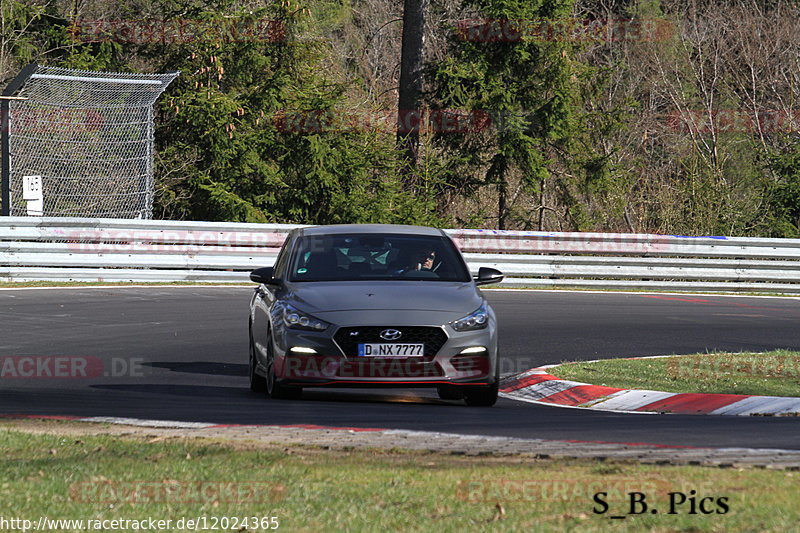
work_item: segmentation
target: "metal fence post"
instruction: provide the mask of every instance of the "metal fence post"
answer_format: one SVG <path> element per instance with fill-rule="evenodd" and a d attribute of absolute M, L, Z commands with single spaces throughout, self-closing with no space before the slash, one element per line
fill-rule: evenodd
<path fill-rule="evenodd" d="M 0 216 L 9 216 L 11 212 L 10 181 L 11 164 L 10 163 L 10 103 L 12 99 L 15 99 L 14 95 L 27 81 L 37 68 L 36 63 L 30 63 L 23 68 L 20 72 L 6 87 L 3 91 L 0 97 L 0 148 L 2 163 L 0 187 L 2 191 L 2 205 L 0 211 Z"/>

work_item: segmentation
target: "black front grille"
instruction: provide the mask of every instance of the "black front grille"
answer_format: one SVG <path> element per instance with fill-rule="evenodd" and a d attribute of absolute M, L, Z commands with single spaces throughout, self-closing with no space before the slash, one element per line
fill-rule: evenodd
<path fill-rule="evenodd" d="M 363 326 L 361 327 L 344 327 L 339 329 L 334 336 L 334 339 L 347 357 L 358 357 L 358 343 L 424 343 L 424 357 L 432 360 L 447 340 L 447 336 L 441 327 L 417 326 Z M 395 329 L 403 333 L 399 339 L 390 341 L 381 338 L 380 333 L 387 329 Z"/>

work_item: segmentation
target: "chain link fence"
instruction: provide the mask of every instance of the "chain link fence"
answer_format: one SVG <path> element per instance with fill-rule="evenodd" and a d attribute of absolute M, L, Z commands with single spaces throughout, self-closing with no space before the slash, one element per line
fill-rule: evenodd
<path fill-rule="evenodd" d="M 153 152 L 154 132 L 153 103 L 179 73 L 143 74 L 92 72 L 49 67 L 37 67 L 18 94 L 25 99 L 11 100 L 9 113 L 10 197 L 10 215 L 25 216 L 27 209 L 23 196 L 23 176 L 41 176 L 44 216 L 67 216 L 152 219 L 153 188 Z"/>

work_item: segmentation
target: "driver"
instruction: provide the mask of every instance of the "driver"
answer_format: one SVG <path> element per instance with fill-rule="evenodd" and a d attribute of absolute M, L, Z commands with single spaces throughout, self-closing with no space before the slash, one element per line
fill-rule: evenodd
<path fill-rule="evenodd" d="M 425 270 L 429 271 L 433 269 L 436 254 L 434 250 L 430 248 L 422 248 L 414 254 L 412 263 L 404 270 L 407 272 L 416 270 L 418 271 Z"/>

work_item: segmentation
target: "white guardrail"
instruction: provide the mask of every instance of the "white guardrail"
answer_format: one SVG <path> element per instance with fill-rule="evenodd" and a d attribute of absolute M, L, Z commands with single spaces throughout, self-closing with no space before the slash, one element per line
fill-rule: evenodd
<path fill-rule="evenodd" d="M 573 233 L 455 229 L 446 230 L 461 248 L 473 273 L 481 266 L 495 267 L 506 274 L 505 286 L 649 289 L 653 290 L 800 293 L 800 239 L 671 236 L 647 234 Z M 0 281 L 172 282 L 176 281 L 249 283 L 248 271 L 272 264 L 285 237 L 297 225 L 29 217 L 0 217 Z"/>

